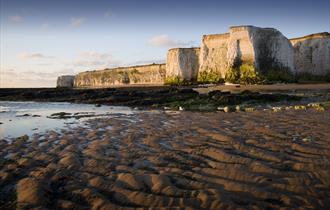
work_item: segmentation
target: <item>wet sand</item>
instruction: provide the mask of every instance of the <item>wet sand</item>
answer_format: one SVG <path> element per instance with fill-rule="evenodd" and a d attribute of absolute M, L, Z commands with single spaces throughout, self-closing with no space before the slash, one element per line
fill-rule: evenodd
<path fill-rule="evenodd" d="M 89 121 L 87 126 L 59 132 L 50 131 L 43 135 L 36 135 L 30 139 L 22 138 L 10 144 L 4 141 L 0 142 L 0 209 L 127 209 L 305 209 L 330 209 L 330 110 L 321 113 L 309 108 L 308 110 L 288 110 L 277 112 L 265 111 L 224 113 L 174 112 L 152 111 L 140 112 L 130 116 L 122 115 Z"/>

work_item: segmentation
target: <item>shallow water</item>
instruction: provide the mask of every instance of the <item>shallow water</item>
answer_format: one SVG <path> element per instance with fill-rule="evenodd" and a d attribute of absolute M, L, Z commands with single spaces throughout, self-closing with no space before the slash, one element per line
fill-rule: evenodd
<path fill-rule="evenodd" d="M 108 106 L 95 107 L 94 105 L 82 104 L 74 104 L 63 102 L 20 102 L 0 101 L 0 139 L 5 139 L 7 140 L 24 135 L 32 135 L 35 133 L 41 133 L 47 130 L 59 130 L 66 127 L 74 127 L 82 124 L 85 120 L 97 117 L 122 114 L 129 115 L 134 112 L 128 107 Z M 72 115 L 79 116 L 88 114 L 90 116 L 88 117 L 61 119 L 53 119 L 49 118 L 52 114 L 60 112 L 72 113 Z"/>

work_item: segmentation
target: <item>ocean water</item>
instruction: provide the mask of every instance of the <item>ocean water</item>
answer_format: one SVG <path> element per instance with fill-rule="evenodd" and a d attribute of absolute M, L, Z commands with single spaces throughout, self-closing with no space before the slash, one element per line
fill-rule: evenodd
<path fill-rule="evenodd" d="M 22 102 L 0 101 L 0 139 L 11 140 L 26 134 L 30 136 L 36 133 L 42 133 L 48 130 L 52 130 L 57 131 L 64 128 L 68 128 L 80 125 L 82 125 L 86 120 L 98 117 L 102 117 L 121 114 L 128 115 L 133 114 L 133 110 L 127 107 L 113 106 L 106 106 L 96 107 L 95 105 L 81 104 L 75 104 L 63 102 Z M 60 112 L 70 113 L 71 118 L 63 119 L 53 119 L 52 114 Z"/>

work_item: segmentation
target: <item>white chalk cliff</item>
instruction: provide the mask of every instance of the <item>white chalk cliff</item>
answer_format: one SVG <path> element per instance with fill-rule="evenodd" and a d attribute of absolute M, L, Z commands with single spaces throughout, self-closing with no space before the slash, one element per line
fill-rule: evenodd
<path fill-rule="evenodd" d="M 73 87 L 74 81 L 75 76 L 71 75 L 61 75 L 63 76 L 59 76 L 57 79 L 57 87 L 69 88 Z"/>
<path fill-rule="evenodd" d="M 330 74 L 330 33 L 323 33 L 313 34 L 306 36 L 302 37 L 293 39 L 290 40 L 294 48 L 294 60 L 296 73 L 299 75 L 307 73 L 311 75 L 322 76 Z"/>
<path fill-rule="evenodd" d="M 225 78 L 227 71 L 234 67 L 245 63 L 249 63 L 262 73 L 267 71 L 269 69 L 275 69 L 286 68 L 294 73 L 293 47 L 291 45 L 290 41 L 281 34 L 278 30 L 270 28 L 262 28 L 251 26 L 237 26 L 230 28 L 230 32 L 225 34 L 207 35 L 203 36 L 202 42 L 200 62 L 200 71 L 213 72 L 220 74 L 222 78 Z"/>
<path fill-rule="evenodd" d="M 205 35 L 202 38 L 202 43 L 200 48 L 175 48 L 168 51 L 166 64 L 157 64 L 109 69 L 103 70 L 83 72 L 75 76 L 59 76 L 57 84 L 58 87 L 108 87 L 120 85 L 125 85 L 138 84 L 142 85 L 149 84 L 164 84 L 167 78 L 180 78 L 187 81 L 195 81 L 200 73 L 211 73 L 225 79 L 227 73 L 232 69 L 247 64 L 251 66 L 262 75 L 266 76 L 269 72 L 282 74 L 282 71 L 288 72 L 296 78 L 303 74 L 308 74 L 314 76 L 325 76 L 330 78 L 330 34 L 326 32 L 289 40 L 278 30 L 271 28 L 261 28 L 253 26 L 234 26 L 230 28 L 228 33 L 221 34 Z"/>

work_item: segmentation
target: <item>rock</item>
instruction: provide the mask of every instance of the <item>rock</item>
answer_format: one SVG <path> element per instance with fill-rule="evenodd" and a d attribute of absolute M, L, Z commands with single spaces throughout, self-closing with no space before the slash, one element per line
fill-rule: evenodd
<path fill-rule="evenodd" d="M 166 64 L 151 64 L 147 65 L 124 67 L 120 67 L 116 68 L 93 71 L 82 72 L 76 75 L 74 81 L 74 87 L 107 87 L 115 85 L 141 84 L 163 84 L 165 79 Z"/>
<path fill-rule="evenodd" d="M 313 34 L 298 38 L 295 38 L 290 40 L 294 48 L 294 59 L 295 67 L 298 78 L 301 78 L 305 80 L 313 79 L 312 76 L 318 76 L 321 80 L 326 79 L 322 76 L 330 75 L 330 33 L 326 32 L 324 33 Z"/>
<path fill-rule="evenodd" d="M 57 112 L 59 113 L 54 113 L 49 116 L 48 117 L 48 118 L 55 119 L 64 119 L 71 118 L 72 116 L 72 114 L 71 113 L 61 112 Z"/>
<path fill-rule="evenodd" d="M 173 49 L 170 49 L 167 54 L 166 71 L 166 78 L 167 80 L 177 78 L 181 79 L 185 81 L 191 81 L 196 79 L 197 77 L 198 72 L 199 68 L 199 58 L 200 48 L 177 48 Z"/>
<path fill-rule="evenodd" d="M 313 108 L 317 111 L 324 112 L 325 110 L 325 108 L 319 103 L 310 103 L 306 106 L 309 107 Z"/>
<path fill-rule="evenodd" d="M 311 142 L 312 140 L 312 138 L 310 137 L 305 137 L 307 138 L 303 138 L 302 141 L 305 142 Z"/>
<path fill-rule="evenodd" d="M 324 112 L 325 110 L 325 108 L 321 106 L 317 107 L 315 107 L 315 111 L 316 110 L 320 112 Z"/>
<path fill-rule="evenodd" d="M 28 117 L 32 115 L 29 114 L 25 114 L 21 115 L 16 115 L 16 117 Z"/>
<path fill-rule="evenodd" d="M 24 135 L 22 136 L 21 136 L 17 138 L 16 139 L 17 142 L 19 140 L 26 141 L 30 138 L 29 137 L 28 135 Z"/>
<path fill-rule="evenodd" d="M 306 110 L 306 106 L 302 105 L 297 105 L 293 107 L 295 108 L 293 109 L 298 110 Z"/>
<path fill-rule="evenodd" d="M 282 110 L 282 107 L 272 107 L 272 111 L 274 112 L 278 112 Z"/>
<path fill-rule="evenodd" d="M 57 79 L 57 87 L 60 88 L 72 88 L 74 84 L 74 80 L 75 76 L 71 75 L 62 75 L 64 76 L 59 76 Z"/>
<path fill-rule="evenodd" d="M 269 69 L 282 70 L 288 69 L 290 73 L 294 73 L 293 48 L 289 40 L 278 31 L 278 30 L 270 28 L 262 28 L 251 26 L 237 26 L 233 27 L 230 27 L 230 32 L 225 34 L 204 35 L 202 40 L 200 67 L 199 73 L 203 72 L 216 73 L 224 79 L 229 69 L 236 65 L 237 60 L 243 64 L 249 64 L 254 63 L 254 69 L 259 69 L 259 73 L 266 74 Z"/>
<path fill-rule="evenodd" d="M 233 109 L 231 107 L 227 106 L 223 107 L 218 107 L 217 110 L 222 111 L 227 113 L 233 111 Z"/>
<path fill-rule="evenodd" d="M 287 106 L 289 107 L 285 107 L 285 110 L 290 110 L 294 108 L 291 106 Z"/>
<path fill-rule="evenodd" d="M 30 207 L 37 206 L 41 206 L 46 204 L 47 202 L 47 196 L 45 192 L 46 188 L 41 181 L 34 178 L 25 178 L 20 180 L 17 184 L 16 188 L 17 196 L 17 201 L 19 206 L 32 206 Z"/>
<path fill-rule="evenodd" d="M 227 107 L 224 107 L 223 111 L 227 113 L 231 111 L 230 107 L 226 106 Z"/>
<path fill-rule="evenodd" d="M 247 107 L 243 110 L 246 112 L 251 112 L 255 111 L 255 108 L 251 107 Z"/>

